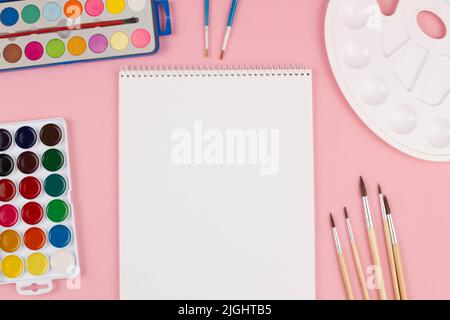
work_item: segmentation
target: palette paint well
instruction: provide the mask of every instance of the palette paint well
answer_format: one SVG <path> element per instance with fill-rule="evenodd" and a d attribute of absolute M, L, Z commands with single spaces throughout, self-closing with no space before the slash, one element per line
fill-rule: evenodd
<path fill-rule="evenodd" d="M 35 251 L 40 249 L 43 248 L 46 243 L 47 239 L 46 233 L 41 229 L 37 227 L 33 227 L 29 229 L 24 233 L 24 239 L 23 237 L 24 245 L 29 249 Z"/>
<path fill-rule="evenodd" d="M 6 202 L 10 201 L 15 198 L 16 192 L 16 187 L 13 181 L 12 181 L 8 179 L 1 179 L 0 182 L 0 201 L 2 202 Z"/>
<path fill-rule="evenodd" d="M 60 18 L 62 14 L 62 10 L 60 5 L 58 3 L 54 2 L 49 2 L 45 4 L 43 8 L 43 15 L 46 20 L 51 22 L 56 21 Z"/>
<path fill-rule="evenodd" d="M 31 200 L 36 198 L 40 195 L 42 190 L 42 186 L 40 180 L 35 177 L 31 176 L 28 176 L 21 180 L 19 186 L 19 191 L 22 197 L 28 200 Z"/>
<path fill-rule="evenodd" d="M 0 234 L 0 250 L 7 253 L 11 253 L 15 252 L 19 249 L 21 244 L 21 240 L 20 236 L 16 231 L 12 230 L 6 230 Z"/>
<path fill-rule="evenodd" d="M 65 159 L 63 153 L 57 149 L 50 149 L 46 151 L 45 151 L 42 157 L 42 164 L 45 169 L 51 172 L 55 172 L 59 170 L 63 167 Z"/>
<path fill-rule="evenodd" d="M 46 214 L 49 220 L 59 223 L 65 221 L 67 218 L 69 214 L 69 210 L 70 210 L 68 205 L 65 201 L 57 199 L 56 200 L 52 200 L 47 206 L 46 210 Z"/>
<path fill-rule="evenodd" d="M 4 48 L 3 53 L 3 57 L 7 63 L 9 63 L 13 64 L 21 60 L 22 56 L 22 50 L 20 46 L 16 44 L 9 44 Z"/>
<path fill-rule="evenodd" d="M 35 276 L 39 276 L 43 275 L 48 272 L 49 266 L 49 262 L 48 257 L 40 253 L 34 253 L 27 257 L 26 262 L 26 268 L 29 273 Z"/>
<path fill-rule="evenodd" d="M 51 39 L 46 45 L 46 52 L 49 57 L 56 59 L 62 57 L 64 54 L 66 49 L 63 41 L 59 39 Z"/>
<path fill-rule="evenodd" d="M 89 40 L 89 47 L 92 52 L 97 53 L 101 53 L 105 51 L 108 47 L 108 39 L 102 34 L 94 34 Z"/>
<path fill-rule="evenodd" d="M 35 172 L 39 167 L 40 163 L 39 157 L 34 153 L 30 151 L 27 151 L 20 154 L 17 160 L 17 166 L 20 171 L 25 174 L 31 174 Z"/>
<path fill-rule="evenodd" d="M 15 135 L 15 141 L 18 146 L 23 149 L 28 149 L 32 147 L 36 144 L 37 140 L 37 135 L 36 131 L 32 128 L 28 126 L 23 126 L 18 129 Z"/>
<path fill-rule="evenodd" d="M 7 150 L 11 145 L 12 143 L 12 138 L 11 134 L 7 131 L 3 129 L 0 129 L 0 152 Z"/>
<path fill-rule="evenodd" d="M 26 224 L 31 225 L 35 225 L 41 222 L 44 216 L 44 210 L 43 208 L 39 203 L 35 202 L 27 202 L 22 208 L 21 215 L 22 219 Z"/>
<path fill-rule="evenodd" d="M 105 8 L 103 1 L 97 0 L 88 0 L 85 5 L 85 9 L 88 15 L 95 17 L 100 16 L 103 12 Z"/>
<path fill-rule="evenodd" d="M 62 139 L 63 135 L 62 131 L 60 127 L 54 124 L 51 123 L 46 125 L 41 129 L 40 134 L 40 138 L 42 142 L 44 145 L 52 147 L 60 143 Z"/>
<path fill-rule="evenodd" d="M 75 258 L 72 252 L 71 252 L 67 250 L 61 250 L 52 255 L 51 258 L 50 262 L 52 269 L 59 273 L 70 273 L 72 270 L 75 262 Z"/>
<path fill-rule="evenodd" d="M 49 241 L 54 247 L 59 248 L 63 248 L 67 246 L 70 243 L 72 236 L 71 232 L 68 227 L 67 227 L 63 225 L 57 225 L 53 227 L 52 227 L 49 232 Z"/>
<path fill-rule="evenodd" d="M 7 228 L 13 227 L 18 221 L 18 217 L 19 219 L 17 208 L 9 204 L 5 204 L 0 206 L 0 226 Z"/>
<path fill-rule="evenodd" d="M 2 272 L 5 277 L 12 279 L 19 277 L 23 273 L 24 269 L 24 264 L 21 258 L 16 255 L 11 255 L 4 257 L 0 263 Z"/>
<path fill-rule="evenodd" d="M 6 7 L 8 8 L 4 8 L 0 13 L 0 21 L 4 26 L 9 27 L 13 26 L 17 23 L 19 19 L 19 15 L 17 10 L 16 9 L 11 7 Z"/>
<path fill-rule="evenodd" d="M 4 177 L 10 175 L 14 169 L 14 161 L 12 157 L 6 154 L 0 154 L 0 177 Z"/>
<path fill-rule="evenodd" d="M 40 18 L 41 17 L 41 13 L 39 7 L 35 5 L 26 5 L 23 9 L 21 13 L 22 20 L 26 23 L 29 24 L 33 24 L 37 22 Z"/>

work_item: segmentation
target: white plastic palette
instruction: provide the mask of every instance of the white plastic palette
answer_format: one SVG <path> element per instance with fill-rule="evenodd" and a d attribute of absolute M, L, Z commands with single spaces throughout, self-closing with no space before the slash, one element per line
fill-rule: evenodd
<path fill-rule="evenodd" d="M 63 119 L 48 119 L 44 120 L 0 124 L 0 284 L 16 284 L 18 293 L 26 295 L 44 294 L 52 290 L 52 280 L 70 278 L 78 275 L 79 271 L 74 214 L 71 199 L 71 189 L 70 170 L 66 124 Z"/>
<path fill-rule="evenodd" d="M 330 0 L 327 13 L 325 30 L 328 55 L 332 69 L 339 85 L 349 103 L 362 120 L 380 137 L 391 145 L 408 154 L 418 158 L 434 161 L 450 161 L 450 75 L 450 41 L 448 33 L 443 39 L 434 39 L 425 34 L 418 25 L 417 16 L 424 11 L 433 12 L 443 20 L 446 26 L 450 26 L 450 0 L 400 0 L 395 13 L 391 16 L 382 15 L 377 0 Z"/>

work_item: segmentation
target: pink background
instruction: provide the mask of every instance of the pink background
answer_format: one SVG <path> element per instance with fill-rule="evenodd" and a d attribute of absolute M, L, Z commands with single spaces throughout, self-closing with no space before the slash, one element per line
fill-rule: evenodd
<path fill-rule="evenodd" d="M 450 184 L 450 164 L 425 162 L 400 153 L 376 137 L 357 117 L 347 104 L 335 82 L 328 63 L 324 43 L 323 27 L 328 0 L 241 0 L 226 61 L 222 63 L 217 59 L 228 12 L 229 0 L 212 0 L 211 34 L 213 59 L 203 59 L 203 0 L 170 0 L 175 34 L 161 39 L 161 51 L 156 56 L 35 69 L 0 74 L 1 102 L 0 122 L 62 116 L 68 120 L 70 135 L 73 185 L 82 273 L 79 290 L 68 289 L 65 281 L 57 281 L 53 293 L 38 298 L 87 299 L 114 299 L 119 297 L 118 248 L 117 153 L 118 72 L 123 65 L 280 65 L 303 64 L 314 69 L 316 173 L 317 297 L 321 299 L 339 299 L 345 297 L 339 274 L 329 223 L 329 211 L 335 212 L 356 295 L 361 297 L 349 249 L 341 207 L 348 206 L 360 248 L 364 266 L 369 265 L 369 253 L 358 189 L 358 175 L 364 175 L 368 186 L 386 275 L 388 276 L 375 184 L 380 183 L 390 198 L 395 217 L 403 255 L 407 283 L 411 299 L 450 299 L 450 254 L 448 250 L 450 239 L 450 202 L 447 197 Z M 0 299 L 17 298 L 14 286 L 0 286 Z M 389 6 L 394 0 L 382 0 Z M 388 296 L 392 297 L 391 285 Z"/>

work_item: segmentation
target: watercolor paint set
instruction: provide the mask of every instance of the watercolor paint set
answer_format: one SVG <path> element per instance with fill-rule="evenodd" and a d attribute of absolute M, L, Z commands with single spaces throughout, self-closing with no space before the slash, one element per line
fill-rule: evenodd
<path fill-rule="evenodd" d="M 71 186 L 68 143 L 66 124 L 63 119 L 49 119 L 14 123 L 0 124 L 0 284 L 15 284 L 18 294 L 33 295 L 46 293 L 52 290 L 52 280 L 70 278 L 79 275 L 79 268 L 73 208 L 71 200 Z"/>
<path fill-rule="evenodd" d="M 171 23 L 169 6 L 167 0 L 32 0 L 0 2 L 0 70 L 7 70 L 65 63 L 77 62 L 156 53 L 159 48 L 159 36 L 171 34 Z M 164 15 L 165 21 L 160 21 Z"/>

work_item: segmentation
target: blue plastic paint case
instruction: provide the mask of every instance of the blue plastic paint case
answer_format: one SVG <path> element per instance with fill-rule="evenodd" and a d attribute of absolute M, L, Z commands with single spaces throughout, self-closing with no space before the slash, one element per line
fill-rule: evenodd
<path fill-rule="evenodd" d="M 99 60 L 153 54 L 158 53 L 160 41 L 159 36 L 171 35 L 171 20 L 168 0 L 44 0 L 8 1 L 0 0 L 0 71 L 15 70 L 19 69 Z M 33 31 L 32 35 L 20 33 Z"/>

